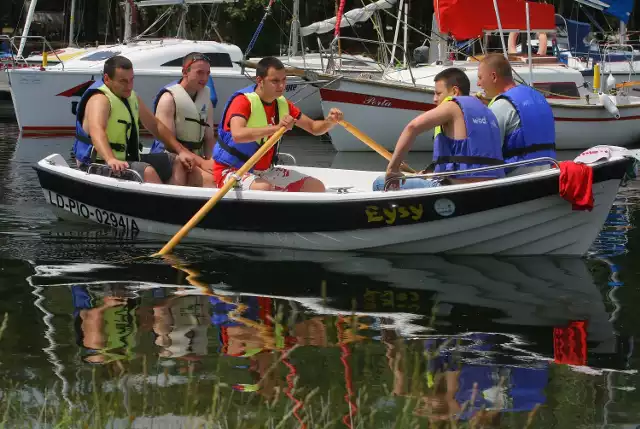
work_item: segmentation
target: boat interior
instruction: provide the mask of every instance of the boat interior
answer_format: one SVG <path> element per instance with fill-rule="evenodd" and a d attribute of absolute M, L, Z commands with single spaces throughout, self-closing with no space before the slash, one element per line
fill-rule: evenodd
<path fill-rule="evenodd" d="M 311 201 L 324 200 L 330 201 L 369 198 L 381 199 L 434 194 L 443 194 L 458 191 L 501 186 L 559 176 L 560 171 L 557 167 L 525 174 L 479 182 L 443 186 L 430 188 L 399 190 L 392 192 L 373 191 L 372 186 L 375 180 L 382 175 L 384 171 L 368 171 L 288 165 L 281 165 L 288 169 L 312 176 L 322 181 L 327 189 L 324 194 L 300 192 L 291 193 L 287 192 L 253 191 L 231 192 L 224 198 L 233 198 L 246 199 L 248 195 L 257 200 L 307 200 Z M 78 180 L 94 182 L 94 184 L 125 189 L 140 190 L 143 185 L 145 192 L 158 193 L 175 193 L 178 188 L 181 195 L 197 197 L 211 197 L 212 188 L 187 187 L 163 184 L 142 183 L 141 178 L 130 169 L 123 177 L 109 177 L 95 173 L 101 169 L 90 169 L 85 172 L 69 165 L 60 154 L 52 154 L 40 161 L 39 165 L 50 171 Z M 421 180 L 420 177 L 412 178 L 413 174 L 407 173 L 407 180 Z M 549 158 L 528 161 L 532 164 Z"/>

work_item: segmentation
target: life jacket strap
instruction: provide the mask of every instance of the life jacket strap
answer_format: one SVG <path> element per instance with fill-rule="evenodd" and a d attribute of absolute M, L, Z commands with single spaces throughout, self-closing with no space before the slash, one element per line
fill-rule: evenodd
<path fill-rule="evenodd" d="M 185 121 L 194 122 L 204 127 L 210 127 L 210 125 L 205 121 L 201 119 L 187 118 L 185 118 Z"/>
<path fill-rule="evenodd" d="M 435 165 L 454 163 L 459 164 L 483 164 L 492 166 L 503 165 L 505 161 L 497 159 L 488 157 L 474 156 L 439 156 L 434 162 Z"/>
<path fill-rule="evenodd" d="M 546 150 L 555 150 L 556 146 L 553 142 L 548 144 L 536 144 L 529 146 L 521 148 L 511 149 L 503 151 L 503 158 L 509 158 L 527 155 L 528 154 Z"/>
<path fill-rule="evenodd" d="M 76 139 L 81 142 L 89 145 L 93 146 L 93 144 L 92 140 L 88 137 L 80 134 L 76 134 Z M 126 147 L 125 145 L 118 143 L 109 142 L 110 147 L 115 151 L 124 152 Z"/>
<path fill-rule="evenodd" d="M 230 146 L 224 142 L 220 138 L 217 142 L 222 148 L 224 150 L 234 156 L 240 160 L 245 163 L 249 161 L 250 157 L 235 148 Z"/>
<path fill-rule="evenodd" d="M 203 140 L 199 141 L 200 142 L 187 141 L 179 139 L 178 140 L 179 142 L 189 150 L 192 151 L 196 151 L 201 149 L 203 145 Z"/>

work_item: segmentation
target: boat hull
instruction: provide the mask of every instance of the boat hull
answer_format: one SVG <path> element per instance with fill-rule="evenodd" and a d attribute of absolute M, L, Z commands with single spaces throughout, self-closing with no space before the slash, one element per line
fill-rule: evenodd
<path fill-rule="evenodd" d="M 551 170 L 538 174 L 467 185 L 385 193 L 360 190 L 342 193 L 309 194 L 305 193 L 229 192 L 190 234 L 192 238 L 220 243 L 260 247 L 338 251 L 354 250 L 393 253 L 433 253 L 511 255 L 582 255 L 586 253 L 602 227 L 630 161 L 623 159 L 594 167 L 594 186 L 595 206 L 592 212 L 573 211 L 571 205 L 558 195 L 558 170 Z M 60 215 L 122 229 L 133 235 L 143 232 L 173 235 L 200 209 L 216 190 L 197 188 L 180 188 L 179 193 L 174 186 L 143 184 L 86 174 L 66 166 L 49 164 L 53 155 L 38 163 L 36 169 L 46 202 Z M 331 176 L 348 184 L 350 172 L 344 170 L 330 170 Z M 319 176 L 325 169 L 297 167 L 303 172 Z M 371 183 L 378 173 L 360 173 L 364 182 Z"/>
<path fill-rule="evenodd" d="M 61 71 L 29 69 L 18 69 L 8 72 L 13 103 L 18 123 L 25 137 L 75 136 L 75 112 L 82 93 L 97 79 L 101 79 L 101 74 L 82 71 Z M 181 77 L 179 72 L 151 72 L 144 70 L 136 70 L 135 91 L 147 106 L 151 108 L 155 96 L 161 87 Z M 293 78 L 288 81 L 286 95 L 291 101 L 296 102 L 303 112 L 313 118 L 322 116 L 318 89 L 305 83 L 302 79 Z M 218 123 L 226 102 L 235 91 L 253 83 L 248 76 L 231 73 L 213 75 L 218 101 L 217 106 L 214 110 L 214 123 Z"/>
<path fill-rule="evenodd" d="M 436 106 L 433 100 L 433 92 L 426 89 L 421 90 L 403 85 L 397 85 L 361 80 L 343 79 L 338 87 L 320 89 L 323 110 L 326 114 L 330 108 L 336 107 L 342 110 L 347 120 L 373 138 L 377 143 L 392 151 L 404 127 L 414 118 Z M 640 139 L 640 105 L 620 109 L 621 119 L 615 119 L 603 107 L 573 105 L 566 103 L 559 104 L 550 99 L 555 119 L 556 135 L 556 145 L 559 150 L 583 149 L 606 143 L 624 147 Z M 338 151 L 372 151 L 369 147 L 341 127 L 335 127 L 329 132 L 334 148 Z M 433 151 L 433 134 L 420 135 L 413 146 L 412 151 Z"/>

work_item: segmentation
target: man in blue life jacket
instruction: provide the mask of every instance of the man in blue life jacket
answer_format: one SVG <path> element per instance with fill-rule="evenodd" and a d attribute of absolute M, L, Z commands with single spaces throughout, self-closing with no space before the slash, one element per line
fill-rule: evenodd
<path fill-rule="evenodd" d="M 555 143 L 555 122 L 552 110 L 549 104 L 541 93 L 527 85 L 518 85 L 514 82 L 510 62 L 500 54 L 489 54 L 480 62 L 478 70 L 478 86 L 484 89 L 486 97 L 492 98 L 489 107 L 496 117 L 500 128 L 503 156 L 506 163 L 528 160 L 543 157 L 556 158 Z M 547 163 L 537 163 L 523 166 L 513 169 L 507 169 L 507 175 L 512 176 L 550 168 L 551 164 Z"/>
<path fill-rule="evenodd" d="M 469 96 L 471 82 L 462 70 L 455 68 L 447 68 L 434 77 L 435 85 L 434 102 L 438 105 L 414 119 L 405 128 L 400 136 L 386 171 L 386 176 L 377 177 L 373 185 L 373 190 L 384 190 L 385 180 L 391 180 L 388 189 L 405 189 L 437 187 L 443 184 L 457 184 L 489 180 L 504 177 L 503 168 L 473 173 L 463 173 L 441 179 L 417 179 L 400 180 L 403 176 L 399 168 L 418 135 L 436 127 L 433 157 L 434 172 L 458 171 L 503 164 L 500 135 L 497 120 L 491 111 L 475 97 Z"/>
<path fill-rule="evenodd" d="M 76 139 L 72 149 L 79 167 L 84 170 L 92 163 L 103 163 L 116 174 L 122 174 L 127 168 L 137 172 L 145 182 L 186 185 L 195 164 L 195 156 L 176 140 L 169 129 L 158 120 L 133 90 L 134 71 L 131 61 L 122 56 L 113 56 L 105 62 L 102 80 L 97 81 L 84 93 L 78 106 L 76 121 Z M 141 154 L 141 145 L 139 135 L 139 122 L 157 138 L 166 143 L 177 155 L 165 153 L 153 154 Z"/>
<path fill-rule="evenodd" d="M 212 174 L 213 170 L 212 154 L 215 143 L 213 112 L 214 107 L 212 97 L 216 94 L 210 90 L 210 62 L 207 56 L 194 51 L 183 58 L 182 69 L 182 78 L 166 85 L 159 91 L 154 100 L 153 109 L 156 117 L 166 126 L 170 129 L 180 143 L 195 154 L 196 165 L 195 174 L 190 175 L 189 185 L 198 186 L 215 187 Z M 165 153 L 165 146 L 160 140 L 156 139 L 151 148 L 151 153 Z"/>
<path fill-rule="evenodd" d="M 219 136 L 213 151 L 213 175 L 218 187 L 222 187 L 227 179 L 243 166 L 274 133 L 284 126 L 290 131 L 295 125 L 315 136 L 325 134 L 343 118 L 342 111 L 332 108 L 325 120 L 313 120 L 306 116 L 291 102 L 284 97 L 287 73 L 281 61 L 274 57 L 265 57 L 256 66 L 256 84 L 234 92 L 225 106 L 218 129 Z M 245 190 L 255 190 L 297 192 L 325 192 L 324 184 L 316 178 L 275 165 L 277 161 L 278 144 L 269 150 L 254 166 L 251 170 L 238 180 L 238 186 Z"/>

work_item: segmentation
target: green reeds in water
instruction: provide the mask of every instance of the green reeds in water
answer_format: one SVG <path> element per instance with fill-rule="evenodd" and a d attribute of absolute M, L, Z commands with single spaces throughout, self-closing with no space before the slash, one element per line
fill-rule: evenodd
<path fill-rule="evenodd" d="M 259 429 L 395 428 L 400 429 L 437 428 L 534 427 L 536 409 L 510 421 L 508 426 L 489 412 L 484 417 L 461 421 L 448 412 L 440 394 L 446 374 L 436 373 L 430 380 L 424 374 L 430 357 L 418 343 L 410 343 L 388 331 L 383 339 L 386 353 L 378 342 L 359 342 L 357 331 L 360 326 L 356 315 L 347 317 L 329 316 L 324 323 L 335 325 L 337 334 L 331 357 L 341 364 L 329 368 L 320 366 L 305 371 L 322 371 L 331 382 L 324 388 L 303 381 L 291 364 L 317 358 L 312 348 L 294 346 L 287 350 L 266 351 L 274 359 L 252 390 L 243 390 L 222 381 L 226 374 L 220 358 L 210 372 L 195 371 L 191 362 L 179 382 L 170 383 L 167 371 L 160 364 L 160 359 L 149 361 L 146 356 L 123 363 L 119 361 L 90 368 L 90 373 L 76 378 L 65 391 L 55 384 L 38 398 L 28 384 L 5 382 L 0 390 L 0 429 L 11 428 L 109 428 Z M 5 314 L 0 330 L 0 339 L 9 320 Z M 370 374 L 366 379 L 350 376 L 354 374 Z M 382 359 L 384 364 L 375 361 L 374 356 Z M 275 378 L 285 383 L 271 383 Z M 380 381 L 371 383 L 370 377 Z"/>

